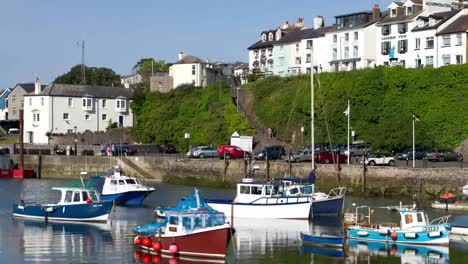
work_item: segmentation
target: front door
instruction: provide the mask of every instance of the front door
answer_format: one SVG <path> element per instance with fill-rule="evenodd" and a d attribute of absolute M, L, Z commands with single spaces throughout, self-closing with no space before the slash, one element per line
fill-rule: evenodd
<path fill-rule="evenodd" d="M 33 132 L 32 131 L 28 131 L 27 134 L 27 139 L 28 143 L 33 143 Z"/>
<path fill-rule="evenodd" d="M 125 116 L 121 115 L 119 117 L 119 127 L 124 127 L 124 117 Z"/>

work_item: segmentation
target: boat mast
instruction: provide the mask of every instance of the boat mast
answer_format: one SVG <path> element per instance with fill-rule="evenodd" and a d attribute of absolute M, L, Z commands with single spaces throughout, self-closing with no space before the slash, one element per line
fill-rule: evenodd
<path fill-rule="evenodd" d="M 315 169 L 315 152 L 314 131 L 314 72 L 313 63 L 311 59 L 311 161 L 312 171 L 316 170 Z"/>

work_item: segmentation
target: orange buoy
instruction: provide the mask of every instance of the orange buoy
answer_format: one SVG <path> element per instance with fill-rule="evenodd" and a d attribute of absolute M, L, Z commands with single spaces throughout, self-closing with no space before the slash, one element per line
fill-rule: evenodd
<path fill-rule="evenodd" d="M 161 243 L 159 242 L 155 242 L 153 245 L 153 250 L 157 252 L 161 251 L 162 247 Z"/>
<path fill-rule="evenodd" d="M 152 243 L 150 238 L 149 237 L 145 237 L 142 242 L 143 246 L 148 247 L 150 247 Z"/>
<path fill-rule="evenodd" d="M 134 239 L 134 244 L 138 246 L 142 244 L 142 239 L 138 236 L 137 235 Z"/>
<path fill-rule="evenodd" d="M 396 245 L 392 245 L 390 253 L 391 251 L 392 254 L 396 254 L 397 252 L 397 246 Z"/>
<path fill-rule="evenodd" d="M 179 250 L 177 245 L 173 243 L 173 245 L 172 243 L 169 247 L 169 253 L 173 255 L 178 253 L 178 249 Z"/>
<path fill-rule="evenodd" d="M 392 240 L 397 240 L 397 233 L 396 232 L 392 232 L 391 235 Z"/>

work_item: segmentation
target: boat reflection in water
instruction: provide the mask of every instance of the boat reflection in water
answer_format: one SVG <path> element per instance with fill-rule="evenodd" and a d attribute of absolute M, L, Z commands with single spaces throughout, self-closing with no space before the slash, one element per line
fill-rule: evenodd
<path fill-rule="evenodd" d="M 242 256 L 252 256 L 268 252 L 272 252 L 279 248 L 290 247 L 299 247 L 301 239 L 300 233 L 310 233 L 310 225 L 308 220 L 267 219 L 234 218 L 233 223 L 235 230 L 234 239 L 235 247 L 237 252 L 242 252 Z"/>
<path fill-rule="evenodd" d="M 86 256 L 98 254 L 105 254 L 102 252 L 111 252 L 113 237 L 111 231 L 111 227 L 109 224 L 87 223 L 47 223 L 40 221 L 16 219 L 15 224 L 21 238 L 20 242 L 24 251 L 24 260 L 33 262 L 40 261 L 44 261 L 45 256 L 49 255 L 51 261 L 59 261 L 57 262 L 79 260 Z"/>
<path fill-rule="evenodd" d="M 348 251 L 348 260 L 355 260 L 354 263 L 355 263 L 364 256 L 372 257 L 373 256 L 381 256 L 385 257 L 390 256 L 396 256 L 401 258 L 401 263 L 421 264 L 424 263 L 450 263 L 449 258 L 449 248 L 444 246 L 426 246 L 414 245 L 394 244 L 390 244 L 379 242 L 358 241 L 354 240 L 348 240 L 349 244 Z"/>
<path fill-rule="evenodd" d="M 310 229 L 309 233 L 305 233 L 318 237 L 326 235 L 337 236 L 343 236 L 343 230 L 342 223 L 340 218 L 336 216 L 321 216 L 317 217 L 314 217 L 311 222 Z M 343 248 L 332 248 L 324 246 L 317 245 L 303 244 L 301 249 L 302 253 L 309 254 L 316 254 L 330 257 L 335 258 L 344 258 Z"/>
<path fill-rule="evenodd" d="M 150 252 L 143 250 L 136 250 L 134 253 L 134 257 L 137 262 L 144 263 L 158 263 L 179 264 L 212 263 L 225 263 L 227 262 L 223 259 L 204 258 L 184 256 L 173 256 L 169 254 L 158 254 L 154 252 Z"/>

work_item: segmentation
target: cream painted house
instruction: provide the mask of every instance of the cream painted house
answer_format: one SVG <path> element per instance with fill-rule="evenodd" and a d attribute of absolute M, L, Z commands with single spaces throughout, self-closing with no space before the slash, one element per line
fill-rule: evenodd
<path fill-rule="evenodd" d="M 172 65 L 169 69 L 169 74 L 173 80 L 173 89 L 174 89 L 181 85 L 191 85 L 199 87 L 205 87 L 212 83 L 216 81 L 217 72 L 213 69 L 211 64 L 206 61 L 196 57 L 190 55 L 186 56 L 183 52 L 179 52 L 179 60 Z"/>

